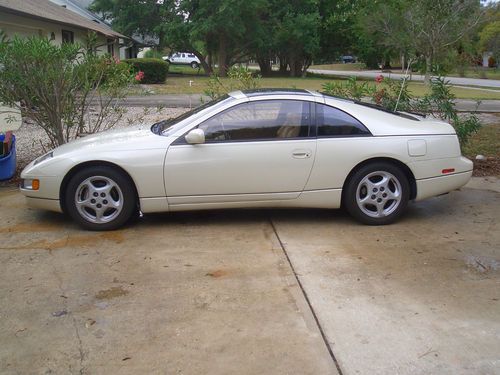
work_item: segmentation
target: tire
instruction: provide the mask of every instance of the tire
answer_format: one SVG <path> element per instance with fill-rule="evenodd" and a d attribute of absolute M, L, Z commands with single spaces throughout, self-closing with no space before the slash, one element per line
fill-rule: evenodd
<path fill-rule="evenodd" d="M 79 225 L 86 229 L 95 231 L 114 230 L 124 225 L 131 217 L 137 208 L 136 196 L 133 184 L 128 177 L 121 172 L 111 167 L 105 166 L 93 166 L 84 169 L 76 173 L 69 182 L 65 194 L 65 200 L 68 213 Z"/>
<path fill-rule="evenodd" d="M 390 163 L 382 162 L 377 162 L 363 166 L 352 175 L 347 182 L 344 194 L 344 201 L 345 207 L 352 217 L 362 223 L 369 225 L 384 225 L 393 223 L 403 214 L 408 204 L 410 193 L 410 186 L 407 178 L 400 168 Z"/>
<path fill-rule="evenodd" d="M 192 61 L 190 65 L 193 69 L 197 69 L 199 66 L 199 64 L 198 63 L 193 61 L 193 63 Z"/>

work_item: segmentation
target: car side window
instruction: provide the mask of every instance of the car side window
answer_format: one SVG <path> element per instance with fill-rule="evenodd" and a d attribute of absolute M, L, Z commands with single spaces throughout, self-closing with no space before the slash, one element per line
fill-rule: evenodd
<path fill-rule="evenodd" d="M 316 110 L 317 132 L 318 137 L 349 136 L 362 136 L 371 135 L 368 129 L 359 121 L 345 112 L 327 105 L 320 104 L 316 104 Z"/>
<path fill-rule="evenodd" d="M 309 102 L 294 100 L 265 100 L 240 104 L 214 116 L 197 126 L 204 130 L 206 142 L 237 141 L 268 140 L 303 138 L 309 136 L 310 115 Z"/>

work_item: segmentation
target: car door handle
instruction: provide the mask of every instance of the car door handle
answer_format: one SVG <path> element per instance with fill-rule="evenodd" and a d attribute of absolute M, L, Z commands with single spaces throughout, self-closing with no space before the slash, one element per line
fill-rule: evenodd
<path fill-rule="evenodd" d="M 298 159 L 303 159 L 310 158 L 312 153 L 312 151 L 311 150 L 301 149 L 297 149 L 292 152 L 292 157 Z"/>

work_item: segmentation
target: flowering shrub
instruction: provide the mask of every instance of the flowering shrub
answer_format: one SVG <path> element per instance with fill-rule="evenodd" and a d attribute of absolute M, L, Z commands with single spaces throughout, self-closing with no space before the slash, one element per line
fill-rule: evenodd
<path fill-rule="evenodd" d="M 409 90 L 407 80 L 395 81 L 379 75 L 375 79 L 375 84 L 371 84 L 367 82 L 359 83 L 355 77 L 350 77 L 345 83 L 331 82 L 323 84 L 323 88 L 326 94 L 359 101 L 362 100 L 370 101 L 382 107 L 391 111 L 405 111 L 429 114 L 444 121 L 448 122 L 455 128 L 458 137 L 462 146 L 466 144 L 471 135 L 477 132 L 481 126 L 479 119 L 474 113 L 467 115 L 459 115 L 455 107 L 455 97 L 451 91 L 451 87 L 449 82 L 440 77 L 431 81 L 431 92 L 421 98 L 414 97 Z"/>
<path fill-rule="evenodd" d="M 145 75 L 143 71 L 140 71 L 135 75 L 135 79 L 137 82 L 141 82 L 144 78 Z"/>
<path fill-rule="evenodd" d="M 50 141 L 49 147 L 55 147 L 65 143 L 82 133 L 93 133 L 113 126 L 123 115 L 122 108 L 116 106 L 117 101 L 124 97 L 126 88 L 132 81 L 133 77 L 128 67 L 118 63 L 110 56 L 98 56 L 91 52 L 93 48 L 83 48 L 77 44 L 65 43 L 59 46 L 53 44 L 48 39 L 39 37 L 21 38 L 14 37 L 13 40 L 0 40 L 0 72 L 0 101 L 9 106 L 20 109 L 24 118 L 29 119 L 44 130 Z"/>
<path fill-rule="evenodd" d="M 131 67 L 135 74 L 136 81 L 142 83 L 146 84 L 165 83 L 167 76 L 169 68 L 169 64 L 161 59 L 149 58 L 137 58 L 133 59 L 128 59 L 122 60 L 122 63 L 126 64 Z M 140 71 L 142 74 L 142 78 L 138 81 Z"/>

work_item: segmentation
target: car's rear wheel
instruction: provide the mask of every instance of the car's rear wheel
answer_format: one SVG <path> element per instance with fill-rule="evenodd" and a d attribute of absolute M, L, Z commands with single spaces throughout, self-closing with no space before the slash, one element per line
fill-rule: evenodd
<path fill-rule="evenodd" d="M 190 64 L 193 69 L 197 69 L 199 66 L 200 65 L 196 62 L 191 62 L 191 64 Z"/>
<path fill-rule="evenodd" d="M 398 219 L 404 212 L 408 203 L 410 192 L 410 186 L 407 178 L 400 168 L 390 163 L 380 162 L 364 165 L 352 175 L 347 184 L 344 194 L 344 204 L 349 213 L 356 219 L 364 224 L 373 225 L 383 225 L 392 223 Z"/>
<path fill-rule="evenodd" d="M 118 228 L 127 222 L 133 214 L 136 207 L 136 203 L 135 192 L 129 178 L 119 171 L 113 168 L 106 166 L 94 166 L 82 170 L 76 173 L 70 180 L 66 190 L 65 199 L 68 213 L 75 221 L 85 228 L 91 230 L 113 230 Z"/>

